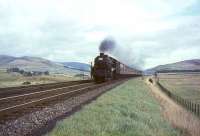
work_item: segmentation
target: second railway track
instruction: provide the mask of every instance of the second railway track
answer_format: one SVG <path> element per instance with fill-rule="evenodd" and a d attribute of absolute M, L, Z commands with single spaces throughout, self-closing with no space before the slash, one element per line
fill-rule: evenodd
<path fill-rule="evenodd" d="M 62 87 L 66 87 L 66 86 L 79 84 L 84 83 L 88 83 L 93 81 L 91 80 L 77 80 L 79 81 L 74 81 L 62 82 L 54 83 L 42 84 L 34 85 L 26 86 L 12 87 L 4 88 L 0 88 L 0 98 L 9 97 L 9 96 L 18 95 L 31 92 L 37 91 L 41 91 L 49 89 L 53 89 Z"/>

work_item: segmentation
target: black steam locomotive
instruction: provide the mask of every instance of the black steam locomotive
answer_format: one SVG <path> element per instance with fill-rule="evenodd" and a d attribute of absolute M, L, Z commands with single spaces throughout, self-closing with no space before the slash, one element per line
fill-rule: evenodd
<path fill-rule="evenodd" d="M 126 77 L 141 76 L 141 71 L 131 68 L 127 66 L 113 58 L 103 53 L 100 53 L 100 55 L 96 57 L 94 61 L 94 65 L 91 70 L 91 74 L 95 82 L 102 82 L 115 79 Z"/>

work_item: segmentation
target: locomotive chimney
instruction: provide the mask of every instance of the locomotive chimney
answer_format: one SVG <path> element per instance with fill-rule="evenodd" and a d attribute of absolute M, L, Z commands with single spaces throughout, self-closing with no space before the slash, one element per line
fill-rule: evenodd
<path fill-rule="evenodd" d="M 103 57 L 104 55 L 104 53 L 100 53 L 100 57 Z"/>

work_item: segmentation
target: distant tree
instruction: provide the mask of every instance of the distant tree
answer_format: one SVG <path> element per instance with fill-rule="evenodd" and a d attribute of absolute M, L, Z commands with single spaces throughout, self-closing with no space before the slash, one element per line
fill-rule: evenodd
<path fill-rule="evenodd" d="M 24 72 L 23 75 L 26 76 L 32 76 L 32 73 L 30 72 Z"/>
<path fill-rule="evenodd" d="M 14 72 L 19 72 L 21 70 L 18 68 L 8 68 L 7 71 L 7 73 Z"/>
<path fill-rule="evenodd" d="M 21 70 L 18 68 L 12 68 L 12 72 L 19 72 Z"/>
<path fill-rule="evenodd" d="M 49 75 L 49 71 L 45 71 L 44 74 L 45 75 Z"/>
<path fill-rule="evenodd" d="M 18 68 L 7 68 L 7 73 L 15 72 L 19 73 L 23 72 Z"/>
<path fill-rule="evenodd" d="M 23 75 L 25 71 L 24 70 L 20 70 L 19 73 Z"/>
<path fill-rule="evenodd" d="M 27 72 L 27 76 L 32 76 L 32 73 L 31 72 Z"/>

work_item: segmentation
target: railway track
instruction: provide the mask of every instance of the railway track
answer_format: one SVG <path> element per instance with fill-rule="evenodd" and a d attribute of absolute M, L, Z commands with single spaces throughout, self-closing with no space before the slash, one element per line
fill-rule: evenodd
<path fill-rule="evenodd" d="M 56 84 L 52 85 L 53 84 L 45 85 L 47 89 L 39 85 L 40 86 L 33 86 L 33 88 L 29 87 L 22 88 L 22 89 L 19 93 L 15 92 L 20 90 L 20 88 L 15 88 L 11 91 L 9 92 L 14 92 L 14 95 L 7 93 L 5 97 L 0 98 L 0 120 L 5 120 L 15 118 L 25 113 L 30 112 L 39 108 L 43 108 L 48 105 L 50 104 L 54 104 L 60 101 L 65 100 L 72 97 L 92 90 L 98 88 L 102 86 L 105 86 L 113 83 L 113 81 L 100 84 L 96 84 L 88 80 L 89 81 L 83 81 L 67 83 Z"/>
<path fill-rule="evenodd" d="M 53 89 L 61 87 L 70 86 L 68 85 L 73 85 L 81 83 L 85 83 L 92 82 L 91 80 L 80 80 L 76 81 L 70 81 L 66 82 L 52 83 L 44 84 L 34 85 L 26 86 L 12 87 L 4 88 L 0 88 L 0 98 L 8 97 L 10 96 L 22 94 L 30 92 L 39 91 L 37 90 L 41 91 L 49 89 Z"/>

